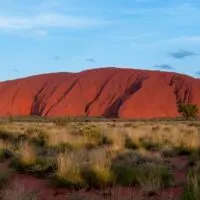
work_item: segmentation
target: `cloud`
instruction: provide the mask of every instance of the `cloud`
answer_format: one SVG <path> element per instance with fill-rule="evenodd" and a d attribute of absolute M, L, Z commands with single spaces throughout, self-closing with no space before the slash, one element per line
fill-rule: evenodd
<path fill-rule="evenodd" d="M 86 58 L 86 62 L 95 63 L 96 63 L 96 60 L 93 58 Z"/>
<path fill-rule="evenodd" d="M 166 64 L 161 64 L 163 65 L 156 65 L 152 67 L 154 68 L 158 68 L 160 69 L 171 70 L 175 68 L 171 66 Z"/>
<path fill-rule="evenodd" d="M 64 15 L 56 13 L 45 13 L 40 15 L 25 17 L 16 17 L 0 16 L 0 29 L 40 29 L 38 30 L 45 28 L 85 28 L 104 25 L 109 23 L 110 22 L 104 20 L 79 16 L 74 16 Z M 40 32 L 37 33 L 42 35 L 46 33 L 39 31 Z"/>
<path fill-rule="evenodd" d="M 60 56 L 54 56 L 48 59 L 51 60 L 55 60 L 56 61 L 61 59 Z"/>
<path fill-rule="evenodd" d="M 61 58 L 58 56 L 54 56 L 53 59 L 55 60 L 59 60 Z"/>
<path fill-rule="evenodd" d="M 186 57 L 193 56 L 197 54 L 194 52 L 184 50 L 180 50 L 176 52 L 173 52 L 169 53 L 170 56 L 176 59 L 184 59 Z"/>
<path fill-rule="evenodd" d="M 200 71 L 197 71 L 195 74 L 198 76 L 200 76 Z"/>
<path fill-rule="evenodd" d="M 18 73 L 20 71 L 16 68 L 12 69 L 13 72 Z"/>

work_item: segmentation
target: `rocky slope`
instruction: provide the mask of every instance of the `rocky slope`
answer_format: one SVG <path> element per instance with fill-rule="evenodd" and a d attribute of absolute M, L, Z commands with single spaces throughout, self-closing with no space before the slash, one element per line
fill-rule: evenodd
<path fill-rule="evenodd" d="M 0 82 L 0 116 L 22 116 L 29 115 L 52 116 L 101 116 L 127 118 L 143 118 L 166 117 L 175 117 L 179 115 L 177 111 L 176 100 L 184 100 L 185 102 L 194 103 L 200 107 L 200 80 L 184 75 L 165 72 L 128 69 L 107 68 L 99 69 L 89 70 L 78 73 L 59 73 L 39 75 L 11 81 Z"/>

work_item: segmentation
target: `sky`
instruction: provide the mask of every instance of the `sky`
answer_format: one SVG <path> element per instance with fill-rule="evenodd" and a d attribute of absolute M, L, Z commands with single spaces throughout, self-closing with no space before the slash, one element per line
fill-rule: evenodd
<path fill-rule="evenodd" d="M 1 0 L 0 5 L 0 54 L 1 68 L 0 81 L 28 76 L 36 74 L 65 71 L 72 72 L 78 72 L 87 69 L 112 66 L 115 67 L 172 71 L 187 74 L 196 77 L 200 77 L 200 0 Z"/>

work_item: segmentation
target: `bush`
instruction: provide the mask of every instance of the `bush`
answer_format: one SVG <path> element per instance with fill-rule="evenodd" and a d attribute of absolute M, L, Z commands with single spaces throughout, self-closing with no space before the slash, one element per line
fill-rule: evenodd
<path fill-rule="evenodd" d="M 107 136 L 103 136 L 100 142 L 99 141 L 99 145 L 112 145 L 113 143 L 113 141 L 109 138 Z"/>
<path fill-rule="evenodd" d="M 136 149 L 140 147 L 135 143 L 134 142 L 131 138 L 127 137 L 125 140 L 125 148 L 130 149 Z"/>
<path fill-rule="evenodd" d="M 42 147 L 46 145 L 46 141 L 48 140 L 48 134 L 45 132 L 41 130 L 36 134 L 38 135 L 34 137 L 33 136 L 32 141 L 34 144 Z"/>
<path fill-rule="evenodd" d="M 25 164 L 23 163 L 18 159 L 17 158 L 12 161 L 10 166 L 14 168 L 18 171 L 20 172 L 24 172 L 35 176 L 38 177 L 43 178 L 47 177 L 51 174 L 56 171 L 56 162 L 52 159 L 42 158 L 42 157 L 40 158 L 36 158 L 34 162 L 35 163 Z"/>
<path fill-rule="evenodd" d="M 114 176 L 112 171 L 108 168 L 100 167 L 96 166 L 98 167 L 88 168 L 90 169 L 86 168 L 82 171 L 83 180 L 84 179 L 86 183 L 89 187 L 98 187 L 103 188 L 112 184 L 114 180 Z"/>
<path fill-rule="evenodd" d="M 0 162 L 5 161 L 3 160 L 8 159 L 12 157 L 12 153 L 8 150 L 4 149 L 0 149 Z"/>
<path fill-rule="evenodd" d="M 161 189 L 162 187 L 170 185 L 172 179 L 172 175 L 166 167 L 162 165 L 159 165 L 147 163 L 140 166 L 140 165 L 133 167 L 126 165 L 114 165 L 112 168 L 114 175 L 116 179 L 116 183 L 119 183 L 120 185 L 127 186 L 131 186 L 136 184 L 140 184 L 144 190 L 148 190 L 148 191 Z"/>
<path fill-rule="evenodd" d="M 161 146 L 157 143 L 147 139 L 144 139 L 140 141 L 140 143 L 141 147 L 142 147 L 147 150 L 156 149 L 154 148 L 158 148 Z"/>
<path fill-rule="evenodd" d="M 198 107 L 196 106 L 198 105 L 191 104 L 187 104 L 180 102 L 178 102 L 178 110 L 183 116 L 184 117 L 187 119 L 194 118 L 196 118 L 199 111 Z"/>
<path fill-rule="evenodd" d="M 84 186 L 85 184 L 83 178 L 82 180 L 81 171 L 80 160 L 81 160 L 78 154 L 71 152 L 67 152 L 63 153 L 60 153 L 57 158 L 57 170 L 53 180 L 55 180 L 54 181 L 58 187 L 67 187 L 75 189 L 78 189 Z"/>
<path fill-rule="evenodd" d="M 165 187 L 170 185 L 172 180 L 172 175 L 169 171 L 168 168 L 163 165 L 159 165 L 151 163 L 149 165 L 148 163 L 140 167 L 140 172 L 138 175 L 138 180 L 143 190 L 148 193 L 153 193 L 158 191 Z"/>
<path fill-rule="evenodd" d="M 33 166 L 35 162 L 37 157 L 36 154 L 35 149 L 31 146 L 30 145 L 28 142 L 25 142 L 20 145 L 18 154 L 16 155 L 15 159 L 12 160 L 11 165 L 13 167 L 19 171 L 26 171 L 26 169 L 28 169 Z"/>
<path fill-rule="evenodd" d="M 199 173 L 190 172 L 188 178 L 187 186 L 185 188 L 184 193 L 182 199 L 183 200 L 199 200 L 200 198 L 200 178 Z"/>
<path fill-rule="evenodd" d="M 124 186 L 132 186 L 138 183 L 137 177 L 138 173 L 138 169 L 133 167 L 122 165 L 113 165 L 112 168 L 114 174 L 115 180 L 116 183 L 121 185 Z"/>

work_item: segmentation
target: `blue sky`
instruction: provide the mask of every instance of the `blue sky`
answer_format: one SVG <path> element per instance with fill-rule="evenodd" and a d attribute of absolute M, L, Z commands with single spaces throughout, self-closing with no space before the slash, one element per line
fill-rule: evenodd
<path fill-rule="evenodd" d="M 110 66 L 157 70 L 174 71 L 191 75 L 196 77 L 200 76 L 200 1 L 198 0 L 1 0 L 0 9 L 0 53 L 1 67 L 0 80 L 14 79 L 35 74 L 63 71 L 69 71 L 74 72 L 92 68 Z"/>

